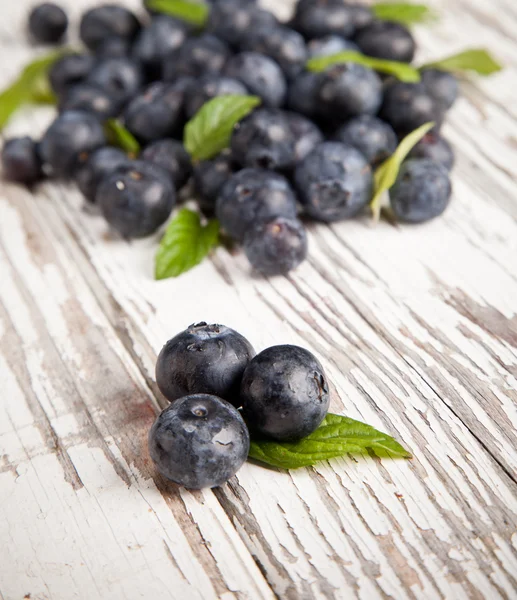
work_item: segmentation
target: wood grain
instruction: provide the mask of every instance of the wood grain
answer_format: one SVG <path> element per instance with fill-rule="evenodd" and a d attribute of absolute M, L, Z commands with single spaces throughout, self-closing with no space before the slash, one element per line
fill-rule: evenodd
<path fill-rule="evenodd" d="M 310 228 L 310 259 L 290 277 L 260 280 L 250 274 L 244 257 L 219 250 L 213 258 L 177 280 L 152 281 L 152 263 L 158 237 L 127 244 L 108 235 L 101 219 L 84 211 L 82 200 L 74 187 L 47 183 L 34 196 L 10 184 L 0 187 L 0 374 L 3 392 L 0 407 L 0 544 L 11 549 L 0 563 L 0 595 L 4 598 L 172 598 L 424 598 L 517 598 L 517 335 L 516 110 L 510 94 L 515 88 L 517 12 L 510 1 L 459 0 L 455 3 L 432 1 L 443 17 L 438 25 L 417 28 L 422 62 L 471 45 L 488 45 L 509 67 L 487 81 L 467 82 L 444 130 L 457 149 L 453 204 L 443 219 L 413 228 L 359 221 Z M 333 409 L 392 433 L 414 452 L 413 461 L 344 458 L 286 474 L 248 464 L 229 483 L 216 490 L 190 493 L 167 484 L 153 473 L 144 439 L 157 408 L 165 405 L 154 384 L 154 362 L 161 345 L 178 330 L 199 319 L 227 323 L 248 336 L 257 349 L 278 343 L 299 343 L 316 351 L 334 383 Z M 2 80 L 14 73 L 30 53 L 21 50 L 19 30 L 5 23 L 20 23 L 29 3 L 0 7 L 1 20 Z M 15 118 L 8 131 L 41 131 L 50 115 L 30 110 Z M 76 15 L 90 2 L 74 3 Z"/>

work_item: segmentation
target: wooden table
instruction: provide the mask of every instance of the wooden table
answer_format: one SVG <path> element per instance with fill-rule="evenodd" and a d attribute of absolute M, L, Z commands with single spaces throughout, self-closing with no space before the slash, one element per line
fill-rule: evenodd
<path fill-rule="evenodd" d="M 290 277 L 261 280 L 250 275 L 245 259 L 220 249 L 212 259 L 179 279 L 156 282 L 151 278 L 157 237 L 127 244 L 109 237 L 102 219 L 87 213 L 75 188 L 46 182 L 34 195 L 17 186 L 0 184 L 0 597 L 5 600 L 137 599 L 208 599 L 416 598 L 517 598 L 517 183 L 517 8 L 513 0 L 432 0 L 442 19 L 437 25 L 416 28 L 421 60 L 440 57 L 468 46 L 488 46 L 506 65 L 505 71 L 489 79 L 466 83 L 444 130 L 457 150 L 453 203 L 443 218 L 419 228 L 363 220 L 310 228 L 310 259 Z M 247 464 L 229 483 L 214 491 L 188 492 L 156 477 L 146 451 L 146 434 L 163 401 L 154 383 L 154 362 L 163 342 L 190 323 L 202 320 L 226 323 L 244 333 L 258 349 L 277 343 L 298 343 L 317 352 L 334 383 L 332 409 L 390 432 L 415 453 L 412 461 L 347 458 L 286 474 Z M 31 55 L 20 31 L 30 0 L 3 1 L 0 9 L 1 83 L 5 84 Z M 39 133 L 49 121 L 50 110 L 19 113 L 5 133 Z M 72 13 L 77 16 L 91 0 L 69 1 Z"/>

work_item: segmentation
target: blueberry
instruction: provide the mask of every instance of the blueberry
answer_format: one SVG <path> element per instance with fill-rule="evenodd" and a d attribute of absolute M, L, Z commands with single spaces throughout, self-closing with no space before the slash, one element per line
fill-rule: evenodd
<path fill-rule="evenodd" d="M 287 91 L 287 85 L 285 77 L 280 67 L 275 61 L 268 57 L 255 52 L 243 52 L 231 58 L 226 65 L 225 72 L 227 76 L 235 78 L 239 80 L 248 88 L 250 92 L 262 98 L 264 105 L 275 108 L 281 107 L 285 102 Z"/>
<path fill-rule="evenodd" d="M 448 109 L 453 105 L 457 98 L 459 93 L 459 86 L 456 77 L 451 73 L 435 69 L 424 69 L 421 74 L 423 83 L 429 93 L 444 109 Z"/>
<path fill-rule="evenodd" d="M 105 4 L 91 9 L 83 14 L 80 24 L 80 37 L 84 44 L 91 50 L 95 50 L 104 42 L 109 38 L 116 37 L 133 40 L 140 29 L 140 23 L 133 13 L 124 7 L 114 4 Z"/>
<path fill-rule="evenodd" d="M 223 325 L 202 323 L 192 325 L 167 342 L 159 354 L 156 366 L 156 379 L 159 389 L 171 403 L 184 396 L 194 394 L 215 394 L 239 407 L 239 392 L 242 376 L 246 367 L 255 354 L 253 347 L 243 336 L 234 330 Z"/>
<path fill-rule="evenodd" d="M 265 26 L 252 29 L 242 42 L 243 49 L 264 54 L 275 60 L 288 78 L 293 78 L 302 71 L 308 58 L 308 53 L 304 38 L 296 31 L 284 26 Z"/>
<path fill-rule="evenodd" d="M 198 193 L 198 203 L 201 210 L 206 216 L 212 216 L 215 211 L 215 204 L 218 196 L 223 186 L 236 170 L 236 166 L 231 155 L 231 152 L 227 150 L 222 152 L 212 160 L 202 161 L 194 165 L 194 178 L 196 189 Z"/>
<path fill-rule="evenodd" d="M 54 92 L 59 96 L 65 92 L 70 87 L 84 81 L 90 73 L 95 64 L 95 60 L 92 56 L 84 54 L 70 54 L 59 59 L 49 68 L 49 78 L 51 86 Z"/>
<path fill-rule="evenodd" d="M 241 82 L 234 78 L 211 74 L 207 74 L 201 77 L 186 90 L 185 99 L 185 111 L 188 118 L 192 118 L 206 102 L 218 96 L 229 95 L 245 95 L 248 93 L 246 88 Z"/>
<path fill-rule="evenodd" d="M 451 185 L 447 169 L 443 165 L 428 159 L 412 159 L 406 161 L 401 168 L 396 183 L 389 192 L 391 208 L 398 220 L 409 223 L 421 223 L 432 219 L 442 214 L 448 206 L 451 194 Z"/>
<path fill-rule="evenodd" d="M 341 122 L 345 119 L 362 114 L 376 114 L 382 102 L 382 82 L 376 72 L 359 64 L 351 63 L 335 64 L 321 74 L 319 90 L 317 96 L 319 101 L 318 110 L 321 116 L 328 120 L 336 120 Z"/>
<path fill-rule="evenodd" d="M 221 485 L 233 476 L 247 459 L 250 445 L 249 432 L 239 412 L 230 404 L 224 400 L 215 396 L 206 394 L 196 394 L 182 398 L 165 409 L 159 416 L 150 430 L 148 440 L 150 456 L 162 476 L 190 489 L 214 488 Z"/>
<path fill-rule="evenodd" d="M 307 118 L 294 112 L 290 112 L 286 111 L 284 114 L 288 121 L 290 129 L 293 134 L 295 139 L 294 152 L 294 163 L 297 163 L 303 159 L 318 145 L 325 140 L 320 129 L 311 121 Z"/>
<path fill-rule="evenodd" d="M 127 129 L 141 141 L 145 143 L 179 134 L 184 124 L 183 113 L 183 94 L 171 84 L 161 82 L 157 82 L 152 84 L 130 102 L 124 113 L 124 119 Z"/>
<path fill-rule="evenodd" d="M 186 75 L 197 77 L 207 73 L 217 74 L 221 73 L 231 53 L 226 43 L 212 34 L 203 34 L 197 37 L 187 39 L 181 47 L 166 56 L 163 62 L 163 69 L 164 79 L 168 81 L 175 81 L 179 76 Z"/>
<path fill-rule="evenodd" d="M 360 152 L 351 146 L 335 142 L 324 142 L 318 146 L 297 165 L 295 172 L 295 185 L 306 212 L 315 219 L 330 222 L 350 218 L 356 215 L 369 203 L 372 193 L 373 180 L 371 168 L 366 160 Z"/>
<path fill-rule="evenodd" d="M 8 180 L 29 185 L 35 183 L 43 177 L 41 161 L 36 142 L 29 137 L 9 138 L 4 144 L 2 152 L 2 164 L 4 177 Z"/>
<path fill-rule="evenodd" d="M 355 9 L 338 1 L 330 2 L 327 0 L 315 0 L 309 3 L 299 3 L 293 21 L 294 27 L 308 39 L 334 34 L 347 38 L 352 36 L 356 27 L 355 23 L 357 18 Z"/>
<path fill-rule="evenodd" d="M 121 165 L 117 170 L 103 179 L 98 187 L 95 199 L 108 223 L 126 239 L 144 237 L 154 233 L 168 218 L 176 202 L 175 191 L 168 173 L 158 166 L 148 162 L 140 161 L 130 161 L 129 163 Z"/>
<path fill-rule="evenodd" d="M 303 72 L 292 81 L 288 93 L 287 104 L 288 108 L 311 118 L 317 116 L 319 107 L 318 95 L 321 81 L 321 73 Z"/>
<path fill-rule="evenodd" d="M 40 4 L 34 7 L 30 13 L 28 23 L 29 32 L 33 39 L 37 42 L 45 44 L 54 44 L 60 42 L 65 34 L 68 27 L 68 18 L 64 10 L 58 5 L 49 2 Z"/>
<path fill-rule="evenodd" d="M 59 112 L 70 110 L 79 110 L 92 113 L 96 115 L 101 119 L 105 119 L 117 116 L 119 112 L 119 103 L 104 90 L 97 86 L 87 83 L 80 83 L 73 86 L 69 87 L 59 99 Z"/>
<path fill-rule="evenodd" d="M 413 60 L 416 48 L 415 40 L 407 28 L 398 23 L 386 21 L 375 21 L 359 30 L 354 40 L 364 54 L 382 59 L 409 63 Z"/>
<path fill-rule="evenodd" d="M 87 155 L 98 148 L 105 145 L 106 141 L 101 123 L 95 115 L 82 111 L 66 111 L 57 117 L 45 133 L 40 144 L 40 153 L 43 163 L 50 171 L 53 176 L 62 177 L 71 176 L 78 165 L 81 155 Z"/>
<path fill-rule="evenodd" d="M 168 172 L 176 189 L 181 189 L 188 179 L 192 171 L 192 166 L 190 158 L 183 145 L 180 141 L 172 139 L 162 139 L 152 143 L 145 148 L 141 155 L 141 159 L 157 164 Z"/>
<path fill-rule="evenodd" d="M 295 137 L 289 121 L 284 112 L 277 109 L 258 109 L 253 112 L 235 127 L 231 141 L 231 148 L 235 160 L 244 166 L 271 169 L 288 169 L 294 166 L 295 158 Z"/>
<path fill-rule="evenodd" d="M 123 58 L 110 58 L 100 61 L 93 69 L 88 77 L 87 81 L 102 88 L 108 93 L 117 101 L 124 103 L 133 97 L 140 89 L 143 83 L 143 76 L 139 65 L 130 59 L 122 57 Z"/>
<path fill-rule="evenodd" d="M 445 138 L 438 134 L 430 132 L 413 147 L 407 158 L 430 159 L 441 164 L 449 171 L 452 169 L 455 159 L 453 150 L 450 144 Z"/>
<path fill-rule="evenodd" d="M 95 51 L 95 57 L 99 60 L 103 60 L 109 58 L 119 58 L 128 57 L 131 52 L 132 45 L 130 41 L 124 38 L 114 36 L 109 38 L 108 38 L 97 47 Z"/>
<path fill-rule="evenodd" d="M 90 202 L 95 202 L 96 193 L 99 185 L 103 178 L 110 175 L 120 167 L 128 163 L 129 159 L 123 151 L 117 148 L 106 146 L 96 150 L 79 166 L 74 175 L 74 178 L 85 198 Z"/>
<path fill-rule="evenodd" d="M 149 26 L 141 31 L 138 35 L 133 46 L 132 53 L 133 58 L 142 64 L 146 76 L 150 79 L 160 79 L 162 76 L 163 66 L 163 62 L 166 57 L 181 46 L 186 40 L 188 32 L 186 26 L 181 22 L 171 17 L 165 15 L 161 15 L 154 18 Z"/>
<path fill-rule="evenodd" d="M 308 43 L 308 47 L 309 57 L 312 58 L 322 56 L 329 56 L 344 51 L 359 51 L 358 47 L 355 43 L 338 35 L 332 34 L 329 35 L 313 39 Z"/>
<path fill-rule="evenodd" d="M 248 229 L 257 222 L 269 220 L 276 217 L 295 218 L 297 213 L 296 198 L 287 179 L 276 173 L 260 169 L 245 169 L 233 175 L 223 187 L 218 197 L 216 205 L 216 214 L 222 226 L 231 237 L 237 240 L 242 240 Z"/>
<path fill-rule="evenodd" d="M 250 363 L 244 373 L 241 388 L 241 397 L 243 404 L 243 415 L 252 432 L 280 441 L 297 441 L 316 430 L 326 415 L 330 403 L 329 387 L 322 365 L 310 352 L 297 346 L 287 345 L 272 346 L 258 354 Z"/>
<path fill-rule="evenodd" d="M 388 86 L 385 91 L 383 104 L 380 113 L 381 118 L 388 122 L 399 135 L 405 135 L 427 122 L 433 121 L 437 124 L 434 129 L 438 130 L 443 119 L 443 109 L 435 99 L 430 96 L 425 85 L 421 83 L 407 83 L 397 82 Z"/>
<path fill-rule="evenodd" d="M 362 115 L 352 119 L 337 130 L 335 140 L 354 147 L 361 152 L 372 166 L 376 166 L 393 154 L 397 147 L 398 143 L 397 137 L 393 129 L 390 125 L 378 118 L 370 115 Z"/>
<path fill-rule="evenodd" d="M 249 261 L 253 268 L 265 275 L 283 275 L 294 269 L 307 257 L 307 236 L 304 226 L 298 219 L 278 217 L 270 221 L 258 223 L 250 228 L 244 237 L 243 244 L 244 250 Z"/>
<path fill-rule="evenodd" d="M 279 23 L 273 14 L 250 3 L 241 2 L 240 0 L 220 0 L 211 7 L 207 28 L 210 31 L 233 46 L 239 47 L 251 31 L 255 30 L 259 27 L 266 27 L 273 28 Z"/>

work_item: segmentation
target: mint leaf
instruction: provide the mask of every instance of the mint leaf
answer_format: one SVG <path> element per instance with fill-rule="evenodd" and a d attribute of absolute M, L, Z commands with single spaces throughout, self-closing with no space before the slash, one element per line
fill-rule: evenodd
<path fill-rule="evenodd" d="M 123 150 L 127 153 L 136 156 L 140 153 L 140 144 L 132 134 L 116 119 L 109 119 L 104 124 L 104 131 L 109 145 L 117 147 Z"/>
<path fill-rule="evenodd" d="M 379 20 L 394 21 L 406 25 L 425 22 L 437 18 L 436 14 L 427 6 L 423 4 L 419 4 L 390 2 L 383 2 L 375 4 L 371 7 L 373 13 Z"/>
<path fill-rule="evenodd" d="M 374 194 L 370 204 L 371 209 L 375 220 L 379 219 L 382 206 L 382 199 L 384 192 L 388 191 L 395 183 L 401 166 L 409 153 L 412 149 L 434 126 L 434 122 L 429 122 L 416 129 L 405 137 L 399 144 L 392 156 L 387 159 L 376 168 L 374 175 Z"/>
<path fill-rule="evenodd" d="M 206 160 L 212 158 L 229 145 L 234 126 L 262 102 L 258 96 L 238 95 L 227 95 L 217 97 L 204 104 L 191 120 L 186 124 L 184 132 L 184 146 L 194 160 Z"/>
<path fill-rule="evenodd" d="M 483 48 L 464 51 L 446 58 L 423 65 L 420 69 L 434 68 L 446 71 L 456 72 L 471 71 L 483 76 L 487 76 L 502 70 L 502 65 L 494 59 L 490 53 Z"/>
<path fill-rule="evenodd" d="M 373 451 L 378 457 L 403 458 L 411 458 L 411 454 L 402 447 L 396 440 L 366 424 L 343 416 L 329 413 L 317 430 L 299 442 L 252 441 L 250 447 L 249 458 L 283 469 L 292 469 L 313 465 L 319 461 L 343 456 L 349 453 L 364 453 L 369 450 Z"/>
<path fill-rule="evenodd" d="M 4 127 L 13 113 L 24 105 L 30 103 L 55 103 L 55 97 L 51 91 L 47 76 L 49 68 L 60 58 L 69 52 L 61 50 L 49 54 L 35 60 L 25 67 L 16 81 L 9 87 L 0 94 L 0 131 Z"/>
<path fill-rule="evenodd" d="M 398 79 L 403 82 L 411 83 L 420 81 L 420 74 L 417 69 L 406 63 L 379 59 L 364 55 L 356 51 L 343 51 L 336 54 L 312 58 L 307 62 L 306 66 L 309 71 L 318 72 L 323 71 L 334 64 L 347 63 L 349 62 L 359 64 L 377 71 L 395 76 Z"/>
<path fill-rule="evenodd" d="M 159 280 L 171 277 L 176 277 L 200 263 L 219 242 L 219 223 L 215 219 L 208 221 L 206 225 L 201 224 L 199 214 L 187 209 L 181 209 L 171 221 L 157 251 L 155 263 L 155 278 Z"/>
<path fill-rule="evenodd" d="M 209 5 L 199 2 L 190 2 L 186 0 L 146 0 L 146 7 L 152 10 L 174 17 L 192 24 L 199 27 L 203 27 L 205 25 L 209 15 Z"/>

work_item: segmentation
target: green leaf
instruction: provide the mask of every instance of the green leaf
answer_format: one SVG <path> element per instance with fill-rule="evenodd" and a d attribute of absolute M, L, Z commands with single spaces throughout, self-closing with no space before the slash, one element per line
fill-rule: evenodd
<path fill-rule="evenodd" d="M 372 5 L 372 11 L 377 18 L 381 20 L 397 22 L 406 25 L 425 22 L 431 20 L 436 19 L 437 15 L 427 6 L 423 4 L 419 4 L 391 2 L 383 2 Z"/>
<path fill-rule="evenodd" d="M 157 251 L 155 263 L 155 278 L 159 280 L 171 277 L 176 277 L 191 269 L 202 261 L 219 242 L 219 222 L 215 219 L 209 220 L 205 226 L 201 224 L 199 214 L 188 209 L 181 209 L 171 221 Z"/>
<path fill-rule="evenodd" d="M 261 100 L 258 96 L 238 95 L 227 95 L 217 97 L 204 104 L 191 120 L 187 123 L 184 132 L 184 146 L 194 160 L 206 160 L 212 158 L 229 145 L 234 126 L 260 104 Z"/>
<path fill-rule="evenodd" d="M 481 48 L 464 51 L 446 58 L 423 65 L 420 69 L 434 68 L 446 71 L 457 72 L 472 71 L 483 76 L 487 76 L 500 71 L 503 67 L 489 52 L 484 49 Z"/>
<path fill-rule="evenodd" d="M 115 146 L 122 149 L 127 153 L 136 156 L 140 153 L 140 144 L 132 134 L 116 119 L 109 119 L 104 124 L 104 129 L 109 145 Z"/>
<path fill-rule="evenodd" d="M 430 122 L 421 126 L 406 136 L 399 144 L 395 152 L 376 169 L 374 175 L 374 194 L 370 204 L 371 209 L 375 220 L 379 219 L 382 206 L 382 199 L 384 192 L 388 191 L 395 183 L 401 166 L 409 153 L 412 149 L 434 126 L 434 122 Z"/>
<path fill-rule="evenodd" d="M 234 126 L 262 102 L 258 96 L 245 96 L 231 95 L 229 96 L 219 96 L 204 104 L 186 125 L 184 135 L 184 145 L 193 160 L 208 160 L 229 146 Z"/>
<path fill-rule="evenodd" d="M 179 19 L 187 22 L 199 27 L 203 27 L 205 25 L 209 15 L 209 5 L 199 2 L 190 2 L 186 0 L 147 0 L 146 3 L 147 8 Z"/>
<path fill-rule="evenodd" d="M 35 60 L 25 67 L 16 81 L 9 87 L 0 94 L 0 131 L 4 127 L 13 113 L 24 105 L 30 103 L 55 103 L 55 98 L 50 88 L 47 75 L 50 67 L 60 58 L 70 51 L 66 50 L 60 50 L 49 54 Z"/>
<path fill-rule="evenodd" d="M 403 82 L 412 83 L 420 81 L 420 74 L 417 69 L 406 63 L 379 59 L 364 55 L 356 51 L 343 51 L 336 54 L 312 58 L 306 64 L 307 69 L 314 72 L 320 72 L 335 64 L 348 63 L 354 63 L 359 64 L 380 72 L 392 75 Z"/>
<path fill-rule="evenodd" d="M 283 469 L 292 469 L 313 465 L 319 461 L 343 456 L 349 453 L 365 453 L 369 450 L 374 452 L 378 457 L 403 458 L 411 458 L 411 454 L 402 447 L 396 440 L 366 424 L 346 417 L 329 413 L 317 430 L 299 442 L 252 441 L 250 447 L 249 458 Z"/>

